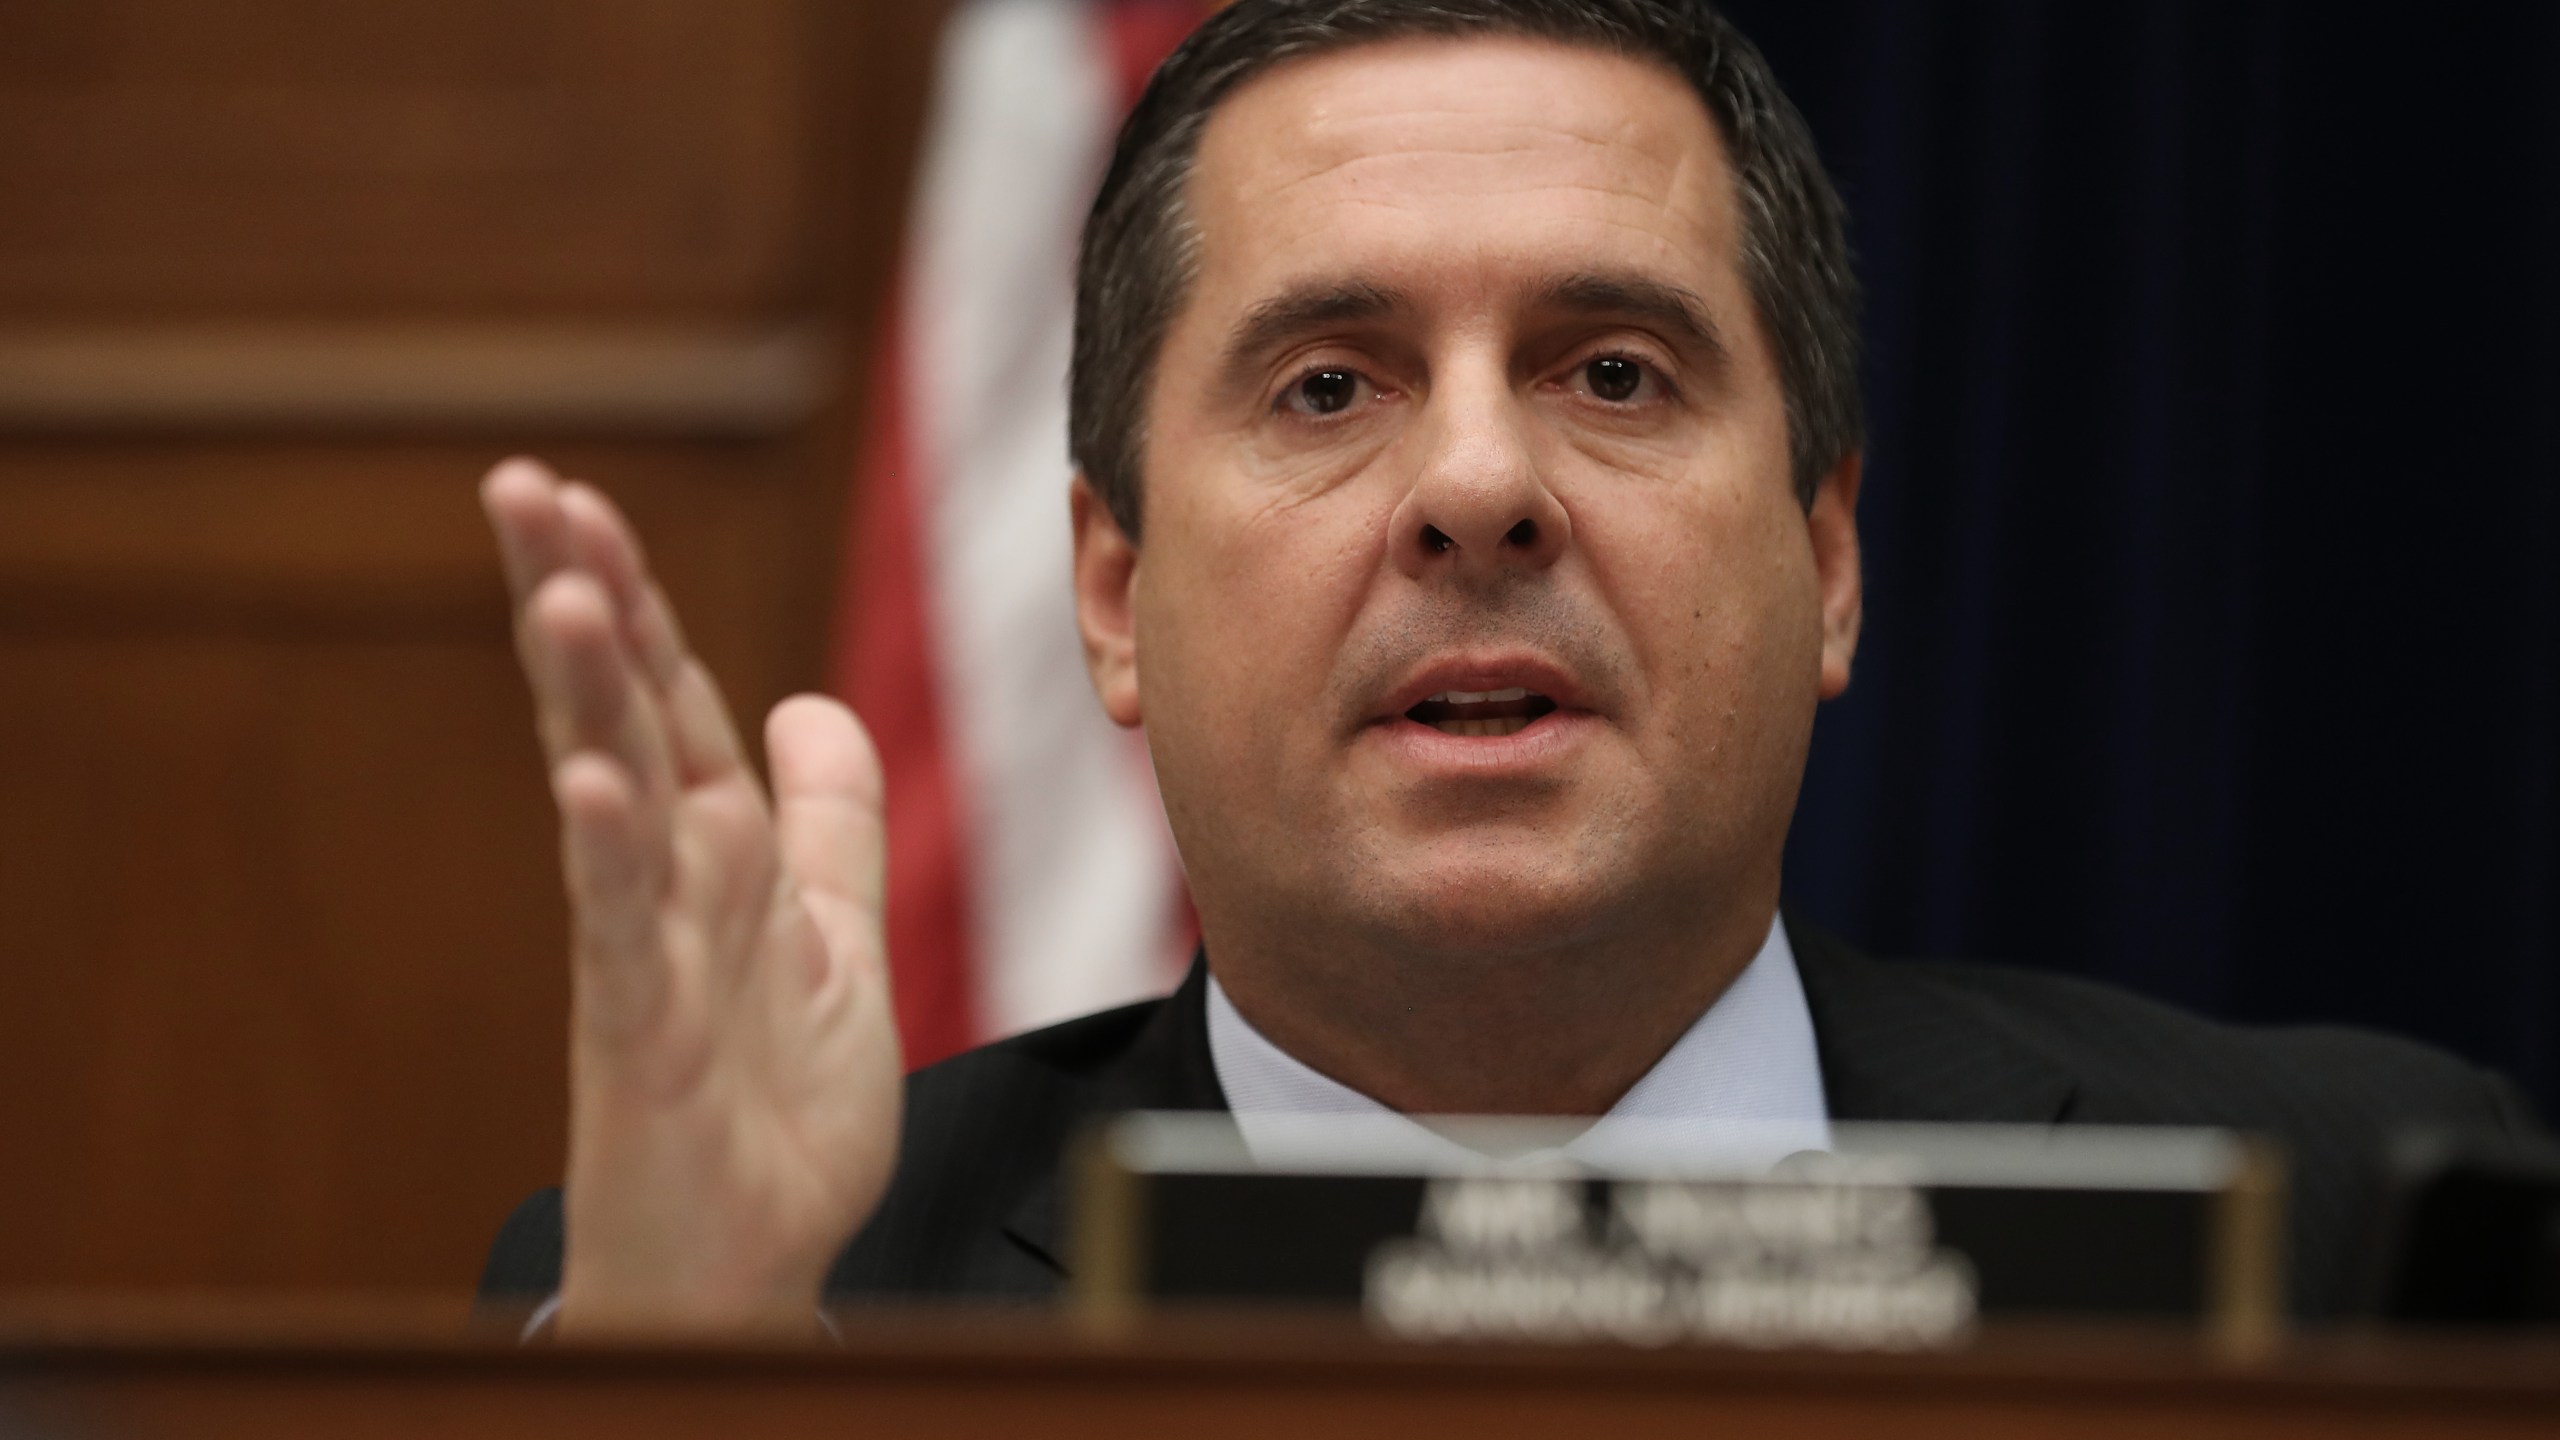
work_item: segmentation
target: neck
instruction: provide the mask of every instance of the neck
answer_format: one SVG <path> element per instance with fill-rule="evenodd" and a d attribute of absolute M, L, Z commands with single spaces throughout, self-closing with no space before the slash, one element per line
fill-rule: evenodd
<path fill-rule="evenodd" d="M 1762 899 L 1623 933 L 1495 955 L 1434 953 L 1390 937 L 1274 935 L 1258 926 L 1219 926 L 1203 907 L 1204 940 L 1212 968 L 1240 1013 L 1279 1048 L 1331 1078 L 1404 1113 L 1597 1116 L 1611 1108 L 1723 994 L 1764 945 L 1776 910 L 1773 884 Z"/>

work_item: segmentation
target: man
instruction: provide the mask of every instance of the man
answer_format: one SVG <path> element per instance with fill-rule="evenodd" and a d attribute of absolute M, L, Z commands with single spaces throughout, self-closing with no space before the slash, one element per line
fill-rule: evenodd
<path fill-rule="evenodd" d="M 767 721 L 771 806 L 621 520 L 596 492 L 512 461 L 487 482 L 553 770 L 576 920 L 571 1137 L 565 1192 L 531 1201 L 502 1235 L 485 1283 L 492 1292 L 559 1295 L 562 1328 L 803 1326 L 821 1295 L 1044 1295 L 1060 1282 L 1059 1147 L 1083 1117 L 1125 1107 L 1613 1115 L 1824 1126 L 1832 1118 L 2231 1124 L 2283 1136 L 2297 1159 L 2298 1306 L 2339 1307 L 2382 1131 L 2412 1119 L 2520 1125 L 2503 1090 L 2467 1067 L 2404 1044 L 2331 1032 L 2243 1034 L 2073 982 L 1957 967 L 1881 966 L 1778 916 L 1781 856 L 1816 704 L 1847 686 L 1860 623 L 1855 302 L 1836 199 L 1796 115 L 1749 46 L 1700 4 L 1670 0 L 1247 0 L 1217 15 L 1158 75 L 1127 129 L 1085 237 L 1071 406 L 1076 605 L 1094 689 L 1116 722 L 1144 727 L 1203 926 L 1205 961 L 1173 997 L 985 1048 L 900 1081 L 881 958 L 879 774 L 853 717 L 813 696 L 786 701 Z"/>

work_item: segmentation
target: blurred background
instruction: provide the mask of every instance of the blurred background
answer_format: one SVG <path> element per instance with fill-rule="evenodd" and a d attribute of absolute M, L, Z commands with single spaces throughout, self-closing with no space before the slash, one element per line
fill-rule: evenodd
<path fill-rule="evenodd" d="M 605 485 L 633 511 L 699 647 L 743 712 L 816 684 L 854 697 L 891 752 L 893 944 L 912 1060 L 1162 984 L 1189 925 L 1139 752 L 1092 713 L 1066 623 L 1060 382 L 1071 229 L 1131 87 L 1202 9 L 1190 0 L 507 0 L 8 0 L 0 31 L 0 1287 L 466 1289 L 500 1216 L 559 1170 L 566 990 L 550 809 L 473 484 L 498 456 L 532 450 Z M 1869 292 L 1868 630 L 1851 696 L 1825 710 L 1788 863 L 1802 911 L 1872 946 L 2060 968 L 2238 1019 L 2348 1021 L 2419 1036 L 2506 1071 L 2560 1114 L 2560 467 L 2553 450 L 2560 371 L 2560 11 L 2547 5 L 1732 0 L 1813 122 L 1849 198 Z"/>
<path fill-rule="evenodd" d="M 2072 970 L 2233 1019 L 2344 1021 L 2418 1036 L 2504 1070 L 2560 1115 L 2560 94 L 2560 7 L 2542 3 L 1992 3 L 1988 0 L 1738 0 L 1730 6 L 1808 113 L 1848 197 L 1867 286 L 1872 461 L 1861 514 L 1869 573 L 1868 625 L 1851 694 L 1824 713 L 1790 851 L 1789 888 L 1807 910 L 1882 951 L 1978 957 Z"/>
<path fill-rule="evenodd" d="M 861 358 L 887 290 L 940 17 L 934 7 L 799 0 L 9 0 L 0 11 L 0 1165 L 0 1286 L 467 1287 L 496 1220 L 560 1168 L 566 988 L 551 812 L 474 484 L 491 461 L 527 449 L 610 485 L 648 535 L 697 640 L 742 708 L 819 682 L 852 473 Z"/>

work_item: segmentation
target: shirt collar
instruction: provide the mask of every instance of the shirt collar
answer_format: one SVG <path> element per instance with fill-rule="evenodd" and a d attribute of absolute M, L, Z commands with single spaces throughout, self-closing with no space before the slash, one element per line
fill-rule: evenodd
<path fill-rule="evenodd" d="M 1774 918 L 1764 944 L 1728 988 L 1605 1115 L 1565 1148 L 1567 1154 L 1617 1151 L 1616 1140 L 1692 1129 L 1728 1148 L 1738 1146 L 1772 1161 L 1801 1150 L 1830 1148 L 1828 1112 L 1811 1016 L 1784 924 Z M 1452 1143 L 1287 1054 L 1244 1019 L 1212 974 L 1206 998 L 1211 1061 L 1249 1150 L 1261 1156 L 1291 1133 L 1304 1133 L 1289 1117 L 1321 1116 L 1366 1117 L 1373 1126 L 1388 1117 L 1411 1129 L 1414 1143 L 1434 1150 Z"/>

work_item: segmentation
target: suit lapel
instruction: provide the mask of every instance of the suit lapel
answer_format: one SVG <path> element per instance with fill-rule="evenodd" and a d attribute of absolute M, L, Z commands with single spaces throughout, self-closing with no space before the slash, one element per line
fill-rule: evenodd
<path fill-rule="evenodd" d="M 1792 915 L 1785 920 L 1814 1023 L 1828 1105 L 1834 1121 L 1915 1121 L 2050 1124 L 2065 1118 L 2078 1088 L 2074 1075 L 2044 1050 L 2027 1042 L 1969 993 L 1920 969 L 1876 961 Z"/>
<path fill-rule="evenodd" d="M 1196 955 L 1187 976 L 1120 1056 L 1092 1073 L 1075 1103 L 1075 1131 L 1122 1112 L 1137 1110 L 1224 1110 L 1228 1107 L 1210 1055 L 1206 1009 L 1207 972 L 1204 955 Z M 1066 1250 L 1067 1182 L 1062 1168 L 1071 1161 L 1073 1134 L 1059 1151 L 1059 1163 L 1040 1177 L 1009 1214 L 1003 1228 L 1010 1240 L 1062 1277 L 1070 1274 Z"/>

